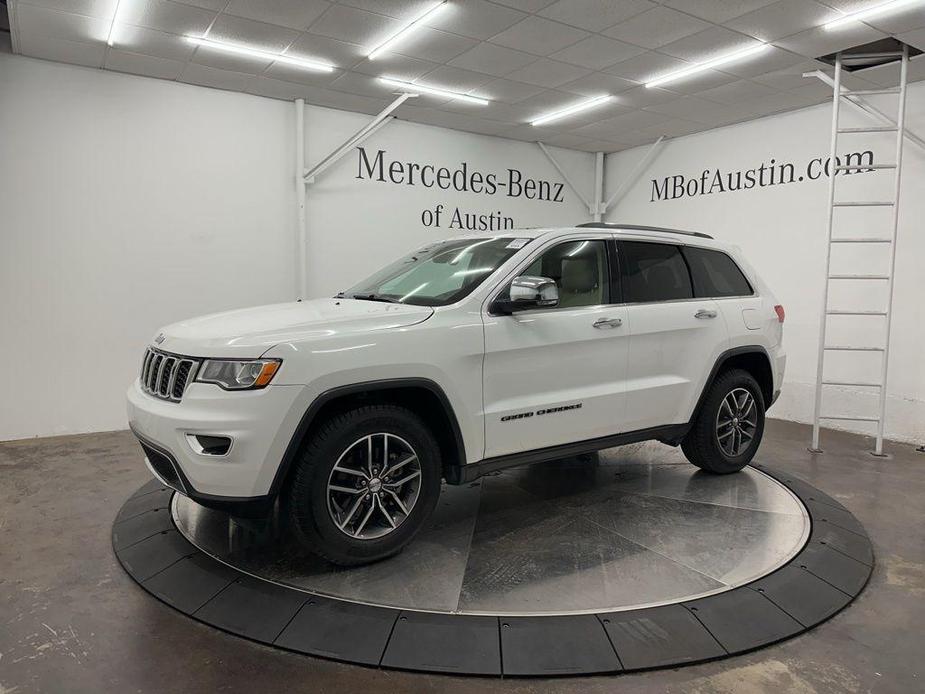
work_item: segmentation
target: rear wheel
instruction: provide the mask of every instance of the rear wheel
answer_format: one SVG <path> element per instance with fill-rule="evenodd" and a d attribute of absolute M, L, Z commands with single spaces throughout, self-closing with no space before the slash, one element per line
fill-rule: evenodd
<path fill-rule="evenodd" d="M 353 565 L 375 561 L 397 553 L 414 537 L 435 507 L 440 489 L 440 461 L 437 443 L 423 422 L 412 411 L 393 405 L 374 405 L 355 409 L 334 417 L 324 424 L 308 443 L 299 461 L 289 488 L 289 515 L 297 535 L 307 548 L 336 564 Z"/>
<path fill-rule="evenodd" d="M 712 384 L 689 432 L 681 444 L 682 450 L 690 462 L 707 472 L 723 474 L 739 471 L 751 461 L 759 446 L 763 433 L 765 418 L 765 406 L 761 389 L 750 373 L 740 369 L 733 369 L 720 374 Z"/>

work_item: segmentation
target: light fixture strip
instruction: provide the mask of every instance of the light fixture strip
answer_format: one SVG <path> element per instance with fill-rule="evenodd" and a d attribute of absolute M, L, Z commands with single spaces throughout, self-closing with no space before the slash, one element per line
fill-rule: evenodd
<path fill-rule="evenodd" d="M 706 70 L 712 69 L 748 58 L 762 52 L 770 47 L 770 44 L 760 43 L 747 49 L 724 55 L 711 60 L 688 67 L 668 74 L 646 83 L 647 89 L 688 77 Z"/>
<path fill-rule="evenodd" d="M 117 21 L 122 4 L 122 0 L 117 0 L 116 6 L 112 18 L 107 38 L 107 45 L 112 47 L 114 42 L 114 34 Z"/>
<path fill-rule="evenodd" d="M 382 43 L 370 50 L 367 56 L 370 60 L 374 60 L 379 55 L 403 40 L 411 33 L 419 27 L 424 20 L 432 15 L 446 6 L 448 0 L 443 0 L 430 7 L 402 27 Z"/>
<path fill-rule="evenodd" d="M 827 30 L 839 29 L 855 21 L 862 21 L 883 14 L 889 13 L 903 8 L 907 6 L 922 2 L 922 0 L 894 0 L 876 5 L 863 10 L 856 11 L 845 15 L 825 24 L 823 28 Z"/>
<path fill-rule="evenodd" d="M 332 72 L 335 67 L 331 64 L 279 54 L 275 54 L 244 46 L 201 38 L 188 36 L 187 40 L 197 45 L 226 52 L 257 58 L 273 62 L 279 62 L 307 69 L 326 72 Z"/>
<path fill-rule="evenodd" d="M 421 93 L 444 97 L 450 99 L 460 100 L 479 105 L 487 105 L 490 100 L 460 93 L 394 79 L 386 77 L 380 77 L 379 80 L 383 83 L 392 86 L 398 87 L 409 92 L 416 93 Z"/>
<path fill-rule="evenodd" d="M 561 110 L 540 116 L 530 122 L 532 126 L 537 126 L 575 114 L 595 107 L 612 99 L 612 95 L 602 95 L 579 103 Z"/>

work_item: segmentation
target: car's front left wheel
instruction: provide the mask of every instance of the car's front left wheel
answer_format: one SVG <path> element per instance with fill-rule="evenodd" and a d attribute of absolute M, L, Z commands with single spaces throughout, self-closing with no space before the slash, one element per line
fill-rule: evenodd
<path fill-rule="evenodd" d="M 296 534 L 307 548 L 334 563 L 342 565 L 357 565 L 382 559 L 398 552 L 416 535 L 434 509 L 440 492 L 441 469 L 438 445 L 430 431 L 417 415 L 405 408 L 393 405 L 372 405 L 357 408 L 335 416 L 324 423 L 304 447 L 289 486 L 289 515 Z"/>

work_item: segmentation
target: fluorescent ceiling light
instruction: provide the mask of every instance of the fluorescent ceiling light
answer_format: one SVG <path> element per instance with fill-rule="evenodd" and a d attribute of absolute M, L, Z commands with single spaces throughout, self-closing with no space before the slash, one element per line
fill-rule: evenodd
<path fill-rule="evenodd" d="M 283 63 L 306 69 L 327 72 L 333 71 L 334 66 L 323 62 L 271 53 L 243 46 L 201 38 L 188 36 L 187 40 L 195 44 L 209 48 L 218 50 L 262 59 L 270 61 Z"/>
<path fill-rule="evenodd" d="M 409 92 L 429 94 L 446 98 L 460 100 L 479 105 L 486 105 L 490 102 L 486 99 L 455 92 L 408 82 L 385 77 L 378 78 L 382 83 L 398 87 Z"/>
<path fill-rule="evenodd" d="M 719 66 L 742 60 L 762 52 L 771 46 L 765 43 L 761 43 L 747 49 L 724 55 L 708 61 L 701 63 L 670 73 L 646 83 L 647 89 L 688 77 L 703 71 L 719 67 Z"/>
<path fill-rule="evenodd" d="M 864 10 L 853 12 L 825 24 L 823 29 L 828 30 L 838 29 L 856 21 L 862 21 L 869 18 L 895 11 L 907 6 L 922 2 L 922 0 L 894 0 L 892 1 L 879 4 Z"/>
<path fill-rule="evenodd" d="M 122 3 L 122 0 L 117 0 L 116 6 L 114 11 L 109 30 L 107 38 L 107 45 L 111 47 L 114 42 L 114 33 L 117 21 Z"/>
<path fill-rule="evenodd" d="M 606 102 L 614 98 L 610 95 L 602 95 L 579 103 L 561 110 L 540 116 L 531 121 L 531 125 L 537 126 L 575 114 L 597 106 Z"/>
<path fill-rule="evenodd" d="M 426 18 L 434 14 L 446 6 L 448 0 L 442 0 L 424 11 L 399 29 L 382 43 L 371 49 L 367 56 L 372 61 L 383 52 L 387 51 L 406 38 L 410 34 L 419 27 Z"/>

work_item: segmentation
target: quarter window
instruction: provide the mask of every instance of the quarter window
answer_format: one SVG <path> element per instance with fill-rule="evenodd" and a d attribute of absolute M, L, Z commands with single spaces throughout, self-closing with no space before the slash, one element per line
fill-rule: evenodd
<path fill-rule="evenodd" d="M 608 302 L 609 279 L 606 246 L 603 240 L 585 240 L 561 243 L 546 251 L 519 274 L 524 275 L 546 277 L 555 280 L 559 293 L 559 308 L 569 308 L 600 305 Z"/>
<path fill-rule="evenodd" d="M 693 298 L 693 287 L 687 265 L 678 247 L 666 244 L 624 241 L 620 243 L 625 290 L 628 302 L 636 303 L 680 300 Z"/>
<path fill-rule="evenodd" d="M 745 276 L 732 259 L 724 253 L 717 251 L 699 248 L 685 247 L 683 253 L 689 264 L 693 280 L 695 293 L 698 298 L 746 296 L 753 294 L 753 290 Z"/>

